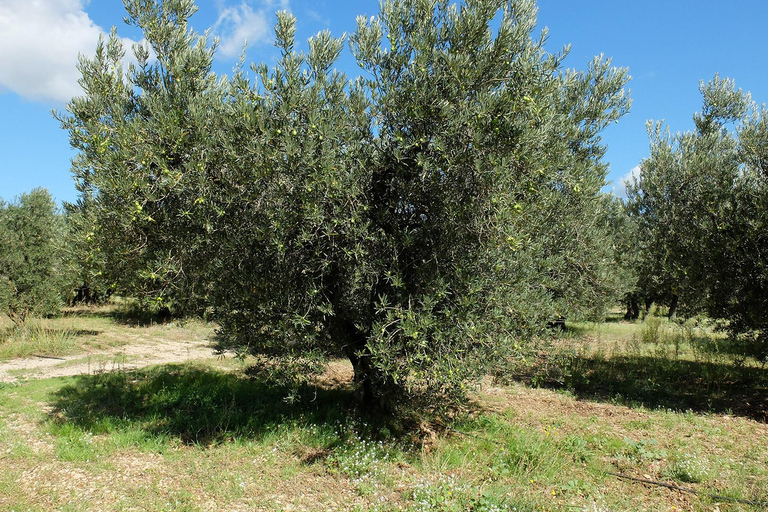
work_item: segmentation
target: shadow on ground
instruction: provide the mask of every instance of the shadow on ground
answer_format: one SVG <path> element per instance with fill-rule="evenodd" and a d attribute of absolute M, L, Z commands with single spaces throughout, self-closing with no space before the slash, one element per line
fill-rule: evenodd
<path fill-rule="evenodd" d="M 77 306 L 65 308 L 62 312 L 62 317 L 108 318 L 118 324 L 134 327 L 147 327 L 160 324 L 164 325 L 175 322 L 184 322 L 188 317 L 181 315 L 175 315 L 165 308 L 158 311 L 149 311 L 131 303 L 108 306 Z"/>
<path fill-rule="evenodd" d="M 247 378 L 237 374 L 187 366 L 163 366 L 143 370 L 86 375 L 77 378 L 75 384 L 64 387 L 54 395 L 52 414 L 56 422 L 73 424 L 94 433 L 99 433 L 117 429 L 124 425 L 137 426 L 150 434 L 175 436 L 185 443 L 209 444 L 236 438 L 260 438 L 280 425 L 297 422 L 309 424 L 334 424 L 347 418 L 352 407 L 353 399 L 351 390 L 307 387 L 300 390 L 303 399 L 295 403 L 289 403 L 285 400 L 289 390 L 260 380 Z"/>
<path fill-rule="evenodd" d="M 728 413 L 768 423 L 768 369 L 742 366 L 718 362 L 701 362 L 640 356 L 621 356 L 608 359 L 600 358 L 576 357 L 564 365 L 558 379 L 536 378 L 529 380 L 545 387 L 566 387 L 579 398 L 617 402 L 631 405 L 678 410 L 692 410 L 696 412 Z"/>
<path fill-rule="evenodd" d="M 76 337 L 97 336 L 103 333 L 103 331 L 86 329 L 61 329 L 57 330 L 63 334 L 69 334 Z"/>

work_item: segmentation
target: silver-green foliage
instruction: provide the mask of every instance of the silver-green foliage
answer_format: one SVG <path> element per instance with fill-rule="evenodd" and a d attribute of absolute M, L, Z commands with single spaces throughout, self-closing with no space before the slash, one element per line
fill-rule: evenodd
<path fill-rule="evenodd" d="M 358 385 L 367 404 L 390 407 L 402 396 L 461 396 L 466 382 L 539 330 L 554 313 L 597 311 L 621 290 L 605 270 L 612 264 L 604 212 L 608 209 L 599 192 L 606 173 L 599 131 L 627 111 L 626 74 L 597 57 L 585 72 L 562 69 L 563 54 L 550 55 L 532 34 L 537 21 L 532 1 L 473 0 L 457 4 L 434 0 L 385 1 L 379 17 L 359 20 L 349 46 L 365 74 L 353 81 L 332 68 L 345 44 L 324 31 L 310 40 L 307 53 L 295 49 L 295 19 L 280 12 L 274 34 L 281 56 L 276 66 L 253 65 L 253 76 L 239 68 L 231 78 L 216 78 L 209 68 L 216 48 L 186 28 L 195 7 L 191 0 L 127 1 L 130 20 L 142 28 L 156 60 L 149 60 L 149 48 L 134 47 L 138 65 L 122 70 L 123 48 L 115 33 L 81 64 L 86 95 L 71 102 L 62 121 L 80 155 L 73 168 L 81 193 L 80 206 L 94 220 L 93 245 L 107 264 L 104 270 L 119 287 L 159 304 L 186 308 L 213 307 L 221 323 L 221 346 L 283 356 L 344 354 L 352 361 Z"/>
<path fill-rule="evenodd" d="M 630 210 L 637 221 L 641 246 L 640 275 L 649 276 L 654 287 L 679 296 L 683 306 L 690 311 L 704 311 L 713 318 L 721 320 L 742 352 L 765 360 L 768 356 L 768 268 L 765 248 L 768 241 L 768 123 L 765 106 L 759 107 L 732 80 L 715 76 L 713 80 L 700 86 L 703 97 L 703 110 L 694 116 L 696 131 L 672 135 L 659 124 L 650 125 L 651 155 L 642 162 L 639 180 L 628 189 Z"/>
<path fill-rule="evenodd" d="M 65 236 L 65 222 L 47 190 L 38 188 L 23 194 L 15 201 L 9 204 L 0 201 L 0 279 L 0 312 L 7 314 L 17 325 L 23 323 L 29 315 L 44 315 L 57 313 L 61 305 L 64 288 L 69 285 L 63 252 Z"/>
<path fill-rule="evenodd" d="M 88 265 L 102 263 L 103 285 L 140 298 L 155 305 L 194 310 L 206 295 L 204 275 L 211 239 L 207 236 L 217 212 L 206 203 L 205 183 L 216 181 L 217 164 L 209 135 L 216 132 L 223 117 L 224 85 L 209 71 L 214 54 L 206 39 L 188 31 L 186 19 L 196 10 L 190 1 L 152 2 L 126 1 L 130 21 L 144 30 L 148 43 L 133 48 L 137 63 L 123 68 L 124 45 L 114 30 L 107 41 L 100 41 L 93 59 L 82 58 L 79 65 L 84 95 L 73 99 L 68 106 L 69 116 L 58 116 L 69 133 L 71 143 L 79 152 L 73 163 L 73 173 L 80 195 L 78 202 L 84 238 L 93 250 Z"/>

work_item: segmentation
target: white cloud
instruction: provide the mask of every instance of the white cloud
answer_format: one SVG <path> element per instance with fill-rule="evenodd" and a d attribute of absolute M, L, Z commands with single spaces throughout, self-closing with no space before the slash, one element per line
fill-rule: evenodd
<path fill-rule="evenodd" d="M 78 81 L 80 74 L 76 67 L 79 54 L 93 56 L 98 39 L 106 31 L 90 18 L 85 8 L 90 0 L 0 0 L 0 92 L 13 92 L 29 100 L 49 102 L 67 102 L 74 96 L 82 94 Z M 219 16 L 212 30 L 220 39 L 219 49 L 222 55 L 232 57 L 239 55 L 245 41 L 253 44 L 271 40 L 275 11 L 289 8 L 289 0 L 259 0 L 256 6 L 252 0 L 242 0 L 239 5 L 227 6 L 224 0 L 216 0 Z M 124 39 L 127 59 L 132 60 L 131 40 Z"/>
<path fill-rule="evenodd" d="M 82 0 L 0 0 L 0 90 L 5 89 L 31 100 L 65 102 L 82 92 L 77 82 L 80 75 L 76 68 L 79 53 L 90 55 L 94 53 L 98 38 L 104 31 L 93 22 L 85 11 Z"/>
<path fill-rule="evenodd" d="M 274 13 L 278 10 L 286 10 L 289 6 L 288 0 L 266 0 L 261 2 L 259 8 L 255 9 L 245 0 L 236 6 L 225 6 L 223 2 L 218 2 L 219 14 L 218 19 L 212 28 L 213 32 L 219 39 L 219 52 L 226 57 L 234 57 L 239 56 L 245 43 L 252 44 L 272 40 L 272 27 L 274 23 Z"/>
<path fill-rule="evenodd" d="M 632 183 L 639 178 L 640 172 L 640 165 L 636 165 L 627 173 L 621 178 L 619 183 L 614 187 L 613 192 L 614 195 L 621 198 L 627 198 L 627 184 Z"/>

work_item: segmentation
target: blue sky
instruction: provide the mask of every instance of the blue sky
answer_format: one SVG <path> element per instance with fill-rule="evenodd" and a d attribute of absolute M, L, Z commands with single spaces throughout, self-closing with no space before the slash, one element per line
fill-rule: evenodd
<path fill-rule="evenodd" d="M 623 180 L 649 152 L 645 121 L 666 119 L 673 132 L 692 128 L 691 115 L 700 108 L 699 79 L 709 80 L 715 73 L 735 79 L 738 86 L 751 92 L 758 103 L 768 102 L 768 32 L 763 25 L 768 17 L 768 2 L 761 0 L 725 2 L 718 0 L 648 0 L 640 3 L 623 0 L 539 0 L 539 25 L 549 27 L 548 51 L 557 52 L 566 44 L 573 46 L 566 65 L 583 69 L 593 56 L 601 53 L 612 58 L 616 66 L 628 67 L 633 78 L 629 86 L 633 100 L 632 112 L 604 133 L 613 188 L 621 195 Z M 67 136 L 50 114 L 52 109 L 63 110 L 67 99 L 78 93 L 76 63 L 78 53 L 92 54 L 99 35 L 115 25 L 126 41 L 137 41 L 142 35 L 123 23 L 124 10 L 121 0 L 0 0 L 0 196 L 7 201 L 38 186 L 48 188 L 57 200 L 74 201 L 77 195 L 69 171 L 69 162 L 74 154 L 69 147 Z M 378 11 L 378 0 L 198 0 L 199 11 L 191 20 L 197 31 L 209 30 L 221 40 L 215 71 L 228 74 L 238 57 L 244 39 L 248 39 L 247 61 L 273 63 L 272 32 L 275 11 L 286 8 L 298 16 L 298 42 L 327 27 L 335 35 L 354 30 L 356 14 L 375 15 Z M 357 73 L 348 52 L 338 65 L 351 76 Z"/>

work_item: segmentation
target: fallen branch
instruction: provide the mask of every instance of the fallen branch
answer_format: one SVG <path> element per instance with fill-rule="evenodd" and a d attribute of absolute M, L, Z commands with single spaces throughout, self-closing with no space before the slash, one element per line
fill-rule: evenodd
<path fill-rule="evenodd" d="M 605 474 L 619 478 L 651 485 L 663 487 L 674 490 L 690 493 L 699 496 L 705 496 L 712 499 L 750 505 L 757 507 L 768 507 L 768 502 L 742 499 L 729 497 L 697 490 L 663 482 L 634 477 L 612 472 L 604 471 Z"/>

